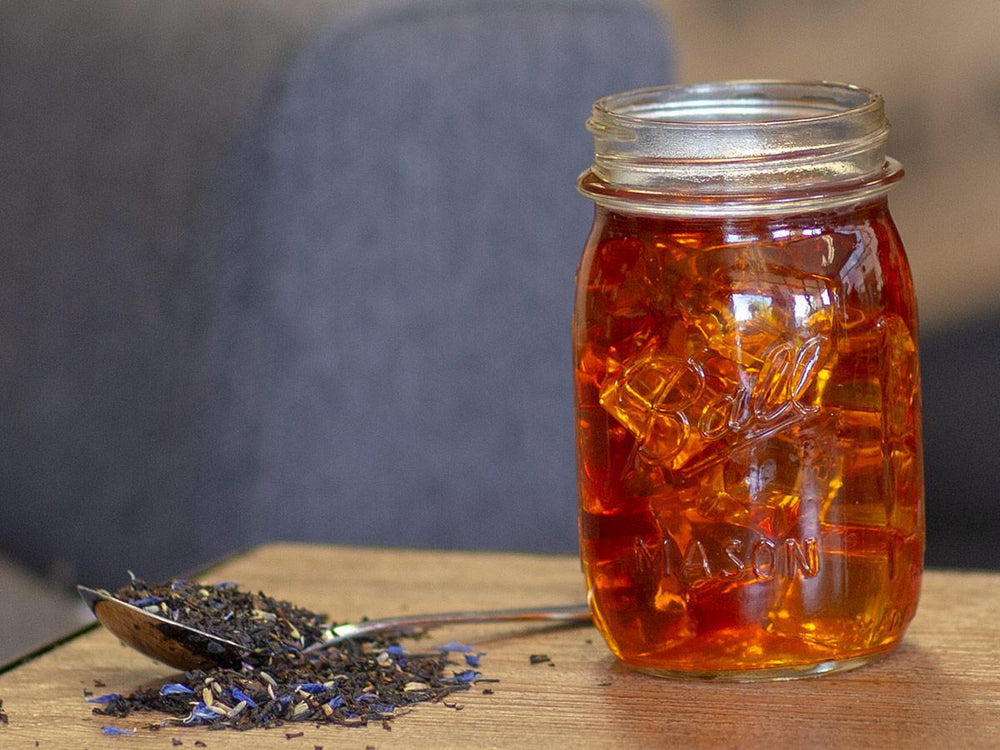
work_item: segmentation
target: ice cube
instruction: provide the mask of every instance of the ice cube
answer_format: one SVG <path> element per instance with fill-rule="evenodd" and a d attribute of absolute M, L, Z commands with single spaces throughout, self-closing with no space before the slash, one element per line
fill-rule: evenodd
<path fill-rule="evenodd" d="M 877 413 L 844 409 L 836 413 L 836 445 L 827 449 L 838 458 L 840 466 L 839 476 L 831 481 L 831 491 L 827 494 L 820 511 L 821 522 L 833 525 L 845 525 L 884 529 L 887 522 L 886 499 L 888 494 L 887 477 L 881 421 Z"/>
<path fill-rule="evenodd" d="M 868 528 L 863 529 L 846 526 L 824 526 L 818 544 L 818 570 L 814 576 L 795 575 L 788 578 L 779 595 L 774 599 L 763 620 L 764 628 L 774 634 L 833 648 L 853 650 L 875 645 L 887 626 L 886 603 L 892 593 L 889 548 L 892 543 L 885 529 Z"/>
<path fill-rule="evenodd" d="M 694 403 L 704 388 L 698 372 L 686 359 L 648 347 L 637 356 L 627 361 L 602 384 L 599 400 L 603 408 L 622 424 L 635 436 L 639 451 L 651 461 L 671 466 L 676 456 L 684 449 L 690 435 L 690 425 L 683 411 Z"/>
<path fill-rule="evenodd" d="M 832 337 L 838 299 L 829 279 L 804 274 L 790 266 L 782 266 L 758 259 L 748 265 L 744 260 L 734 261 L 733 266 L 716 268 L 712 273 L 702 295 L 683 309 L 690 322 L 702 331 L 714 351 L 744 367 L 760 366 L 767 351 L 778 342 L 800 340 L 817 336 Z"/>
<path fill-rule="evenodd" d="M 904 536 L 919 534 L 924 522 L 922 510 L 923 488 L 922 462 L 920 453 L 908 444 L 894 441 L 889 447 L 889 504 L 890 526 Z"/>
<path fill-rule="evenodd" d="M 881 375 L 883 380 L 882 397 L 882 409 L 886 435 L 891 438 L 902 438 L 914 434 L 916 430 L 916 417 L 919 395 L 919 377 L 916 346 L 909 330 L 902 319 L 895 315 L 886 315 L 879 320 L 878 327 L 883 354 Z"/>

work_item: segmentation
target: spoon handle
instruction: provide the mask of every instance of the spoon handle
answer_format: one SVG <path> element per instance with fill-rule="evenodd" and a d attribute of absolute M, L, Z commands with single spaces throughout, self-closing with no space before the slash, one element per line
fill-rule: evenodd
<path fill-rule="evenodd" d="M 305 649 L 304 653 L 314 652 L 347 640 L 386 631 L 414 629 L 424 629 L 451 624 L 465 624 L 514 621 L 553 621 L 584 624 L 592 621 L 588 606 L 583 604 L 555 607 L 521 608 L 516 609 L 485 611 L 473 611 L 402 616 L 345 624 L 332 628 L 333 637 L 323 642 L 314 644 Z"/>

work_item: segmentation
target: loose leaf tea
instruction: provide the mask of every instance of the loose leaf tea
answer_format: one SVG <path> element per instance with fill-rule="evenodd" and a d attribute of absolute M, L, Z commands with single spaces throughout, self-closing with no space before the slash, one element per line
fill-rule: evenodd
<path fill-rule="evenodd" d="M 151 586 L 133 577 L 131 582 L 116 592 L 116 597 L 146 611 L 230 640 L 251 651 L 259 651 L 271 658 L 300 650 L 307 645 L 330 637 L 328 619 L 324 616 L 265 595 L 241 590 L 232 582 L 205 585 L 177 579 L 166 585 Z"/>
<path fill-rule="evenodd" d="M 328 617 L 268 596 L 241 590 L 233 583 L 206 585 L 179 580 L 153 587 L 135 578 L 114 596 L 153 613 L 234 641 L 248 650 L 239 668 L 220 667 L 185 672 L 182 679 L 154 688 L 141 688 L 127 696 L 112 694 L 90 698 L 96 714 L 123 717 L 137 711 L 159 711 L 175 717 L 164 724 L 196 725 L 243 730 L 258 727 L 276 727 L 290 721 L 362 726 L 374 720 L 385 725 L 416 703 L 442 700 L 456 691 L 468 690 L 480 675 L 474 668 L 483 654 L 463 644 L 451 643 L 426 653 L 412 653 L 386 634 L 342 642 L 325 650 L 303 655 L 302 649 L 331 637 Z M 450 657 L 453 652 L 465 657 L 461 664 Z"/>

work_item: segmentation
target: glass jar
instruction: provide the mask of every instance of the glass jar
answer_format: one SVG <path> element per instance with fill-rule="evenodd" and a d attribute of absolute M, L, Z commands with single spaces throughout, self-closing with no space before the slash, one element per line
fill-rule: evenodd
<path fill-rule="evenodd" d="M 579 189 L 596 203 L 595 219 L 578 271 L 573 330 L 581 553 L 594 620 L 614 653 L 627 664 L 654 674 L 746 680 L 784 678 L 855 668 L 892 650 L 915 613 L 922 570 L 924 522 L 916 305 L 907 261 L 885 197 L 903 170 L 883 152 L 888 128 L 880 95 L 844 84 L 747 81 L 647 89 L 610 96 L 595 103 L 588 127 L 595 137 L 595 162 L 579 179 Z"/>

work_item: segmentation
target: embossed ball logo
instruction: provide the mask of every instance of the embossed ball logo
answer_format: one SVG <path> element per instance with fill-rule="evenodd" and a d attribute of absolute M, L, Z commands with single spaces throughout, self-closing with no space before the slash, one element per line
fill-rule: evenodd
<path fill-rule="evenodd" d="M 810 403 L 808 398 L 829 348 L 829 339 L 823 335 L 815 335 L 797 343 L 778 340 L 763 353 L 759 368 L 740 370 L 739 378 L 728 382 L 728 388 L 719 388 L 706 371 L 706 364 L 695 357 L 684 358 L 654 351 L 644 351 L 625 362 L 604 381 L 600 393 L 600 404 L 635 436 L 640 454 L 648 460 L 674 470 L 696 468 L 687 464 L 708 445 L 727 438 L 741 446 L 764 438 L 818 411 L 819 407 Z M 706 465 L 704 461 L 695 461 L 698 469 Z"/>

